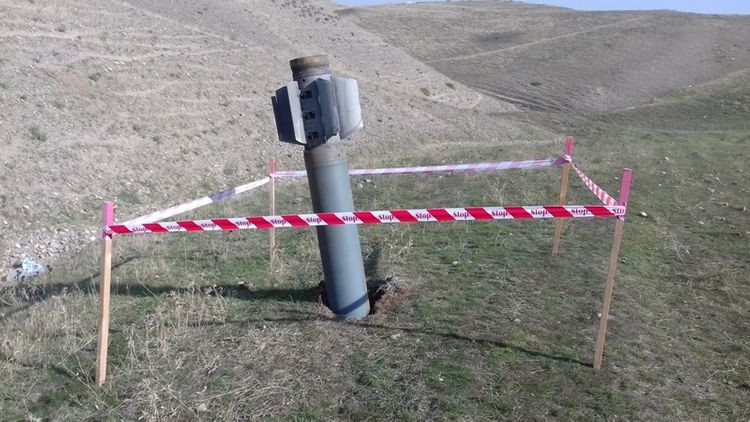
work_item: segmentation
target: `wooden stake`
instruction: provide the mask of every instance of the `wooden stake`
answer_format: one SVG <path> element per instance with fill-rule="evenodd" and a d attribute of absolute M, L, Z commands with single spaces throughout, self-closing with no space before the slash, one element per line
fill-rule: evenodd
<path fill-rule="evenodd" d="M 101 386 L 105 383 L 106 375 L 109 326 L 110 298 L 112 254 L 112 238 L 108 236 L 103 236 L 102 243 L 102 250 L 99 292 L 99 309 L 96 370 L 96 385 Z M 102 208 L 102 222 L 104 226 L 113 224 L 114 220 L 114 204 L 111 202 L 104 202 Z"/>
<path fill-rule="evenodd" d="M 565 205 L 566 201 L 569 179 L 570 163 L 563 164 L 563 168 L 560 193 L 560 199 L 559 201 L 560 205 Z M 561 219 L 556 220 L 555 232 L 553 241 L 552 256 L 556 256 L 559 251 L 560 240 L 563 222 Z M 568 137 L 566 140 L 564 155 L 570 157 L 572 154 L 573 145 L 574 141 L 573 137 Z"/>
<path fill-rule="evenodd" d="M 269 164 L 270 190 L 270 215 L 275 215 L 275 183 L 276 161 L 275 157 L 271 157 Z M 275 268 L 276 254 L 276 247 L 275 228 L 269 228 L 269 250 L 270 268 L 272 272 Z"/>
<path fill-rule="evenodd" d="M 603 355 L 607 325 L 614 284 L 614 279 L 622 236 L 624 225 L 624 218 L 618 218 L 616 223 L 607 276 L 596 342 L 594 360 L 593 366 L 595 370 L 600 370 L 602 365 Z M 627 206 L 632 172 L 630 169 L 624 169 L 622 175 L 618 201 L 618 205 Z"/>

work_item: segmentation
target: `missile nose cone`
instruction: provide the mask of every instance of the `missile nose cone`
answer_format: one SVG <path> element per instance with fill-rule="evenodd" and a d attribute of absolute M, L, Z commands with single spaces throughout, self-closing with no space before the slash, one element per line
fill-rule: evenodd
<path fill-rule="evenodd" d="M 330 73 L 329 65 L 330 65 L 329 59 L 327 55 L 316 55 L 314 56 L 309 56 L 297 58 L 290 60 L 290 66 L 293 76 L 293 80 L 297 80 L 301 78 L 310 76 Z"/>

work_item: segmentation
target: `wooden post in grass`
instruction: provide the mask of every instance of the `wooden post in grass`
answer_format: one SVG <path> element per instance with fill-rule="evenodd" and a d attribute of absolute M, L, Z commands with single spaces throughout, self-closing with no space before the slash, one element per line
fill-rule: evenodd
<path fill-rule="evenodd" d="M 106 375 L 109 325 L 111 272 L 112 260 L 112 240 L 111 236 L 103 234 L 102 239 L 102 246 L 101 267 L 99 289 L 99 306 L 98 331 L 96 361 L 96 385 L 101 386 L 105 383 Z M 102 226 L 112 225 L 114 221 L 114 206 L 113 202 L 104 202 L 102 208 Z"/>
<path fill-rule="evenodd" d="M 270 196 L 269 200 L 270 204 L 270 215 L 275 215 L 276 211 L 275 204 L 275 183 L 276 161 L 275 157 L 271 157 L 269 164 L 270 192 Z M 275 228 L 269 228 L 269 255 L 270 263 L 269 265 L 272 272 L 275 268 L 276 252 L 276 247 Z"/>
<path fill-rule="evenodd" d="M 561 182 L 560 197 L 559 201 L 560 205 L 565 205 L 569 181 L 570 162 L 563 165 L 562 181 Z M 552 252 L 552 256 L 556 256 L 558 253 L 563 222 L 561 219 L 557 219 L 556 221 Z M 571 158 L 574 140 L 573 137 L 568 136 L 566 140 L 564 155 Z"/>
<path fill-rule="evenodd" d="M 616 221 L 615 229 L 606 282 L 596 342 L 593 368 L 598 371 L 601 368 L 606 331 L 611 301 L 613 293 L 615 273 L 623 231 L 624 217 L 619 217 Z M 627 206 L 632 173 L 631 169 L 623 169 L 620 185 L 618 201 L 618 205 L 623 206 Z"/>

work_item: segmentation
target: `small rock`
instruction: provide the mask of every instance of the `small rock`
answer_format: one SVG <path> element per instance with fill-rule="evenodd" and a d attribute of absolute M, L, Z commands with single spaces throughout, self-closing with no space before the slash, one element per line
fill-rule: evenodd
<path fill-rule="evenodd" d="M 645 212 L 641 211 L 639 214 L 640 217 L 647 218 L 648 216 L 649 215 Z"/>
<path fill-rule="evenodd" d="M 702 221 L 699 221 L 698 223 L 699 225 L 703 225 L 706 224 Z"/>
<path fill-rule="evenodd" d="M 670 161 L 669 157 L 665 156 L 664 159 L 665 161 L 669 162 Z"/>
<path fill-rule="evenodd" d="M 203 413 L 208 411 L 208 408 L 206 404 L 203 403 L 198 406 L 197 405 L 196 411 L 199 412 Z"/>
<path fill-rule="evenodd" d="M 392 335 L 389 337 L 393 340 L 398 340 L 396 339 L 400 338 L 401 334 L 399 333 L 397 333 Z"/>
<path fill-rule="evenodd" d="M 455 266 L 459 265 L 460 262 L 458 261 L 454 261 L 453 260 L 452 265 Z"/>
<path fill-rule="evenodd" d="M 14 263 L 10 272 L 7 274 L 6 281 L 13 284 L 19 284 L 37 276 L 45 272 L 46 268 L 41 264 L 30 259 L 24 258 Z"/>
<path fill-rule="evenodd" d="M 521 322 L 520 318 L 516 318 L 512 321 L 515 323 L 519 323 Z"/>

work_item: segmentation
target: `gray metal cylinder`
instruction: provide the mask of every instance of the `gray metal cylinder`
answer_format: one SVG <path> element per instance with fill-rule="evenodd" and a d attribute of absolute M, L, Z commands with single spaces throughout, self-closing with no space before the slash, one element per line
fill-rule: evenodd
<path fill-rule="evenodd" d="M 369 314 L 370 308 L 357 225 L 345 225 L 343 226 L 320 226 L 316 228 L 319 248 L 325 280 L 326 293 L 329 307 L 335 314 L 355 318 L 363 318 Z M 341 146 L 335 143 L 336 139 L 331 142 L 305 149 L 304 157 L 314 212 L 352 212 L 354 208 L 346 158 Z M 290 64 L 294 79 L 302 90 L 316 79 L 331 79 L 327 56 L 312 56 L 292 60 Z M 320 113 L 336 113 L 336 110 L 320 110 Z"/>
<path fill-rule="evenodd" d="M 346 225 L 342 226 L 316 226 L 319 249 L 324 273 L 327 298 L 330 309 L 338 315 L 357 318 L 362 318 L 369 314 L 370 308 L 357 225 Z M 305 151 L 304 155 L 314 212 L 350 212 L 354 210 L 347 164 L 344 153 L 338 145 L 328 143 Z"/>

